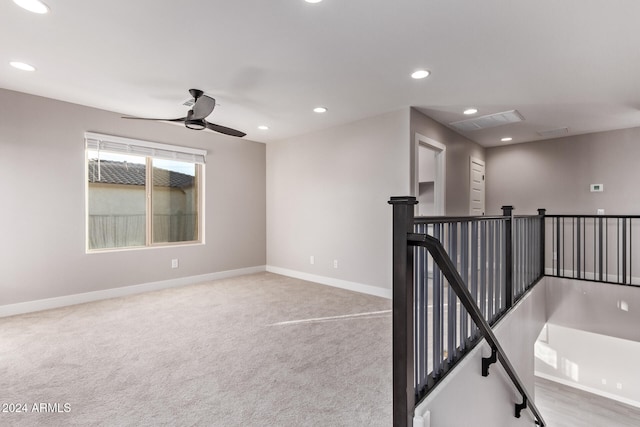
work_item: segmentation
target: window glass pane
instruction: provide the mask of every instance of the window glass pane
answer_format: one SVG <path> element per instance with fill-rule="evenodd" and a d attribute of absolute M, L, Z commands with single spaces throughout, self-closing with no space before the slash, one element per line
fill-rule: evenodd
<path fill-rule="evenodd" d="M 198 240 L 198 211 L 197 166 L 192 163 L 171 160 L 157 159 L 152 159 L 153 171 L 152 209 L 153 215 L 153 243 L 193 241 Z"/>
<path fill-rule="evenodd" d="M 145 188 L 146 166 L 144 157 L 109 153 L 88 150 L 88 227 L 89 249 L 119 248 L 137 246 L 144 246 L 146 242 L 146 197 Z"/>

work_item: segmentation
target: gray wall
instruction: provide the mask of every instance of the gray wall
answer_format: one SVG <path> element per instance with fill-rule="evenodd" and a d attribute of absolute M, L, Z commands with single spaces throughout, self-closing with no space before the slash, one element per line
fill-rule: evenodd
<path fill-rule="evenodd" d="M 487 203 L 487 214 L 500 214 L 500 206 L 507 204 L 515 205 L 516 213 L 534 214 L 537 208 L 546 208 L 548 213 L 563 214 L 596 214 L 598 208 L 605 209 L 605 214 L 640 214 L 640 200 L 638 186 L 640 179 L 640 169 L 637 164 L 640 157 L 640 128 L 628 129 L 596 133 L 486 149 Z M 604 193 L 590 193 L 589 184 L 604 184 Z"/>
<path fill-rule="evenodd" d="M 119 114 L 0 89 L 0 181 L 3 187 L 3 202 L 0 211 L 0 305 L 15 303 L 262 265 L 266 264 L 265 217 L 265 146 L 259 143 L 219 135 L 209 132 L 193 132 L 171 124 L 122 120 Z M 89 131 L 204 149 L 208 149 L 205 189 L 205 245 L 148 249 L 89 254 L 85 254 L 85 168 L 84 131 Z M 179 269 L 169 268 L 172 257 L 181 260 Z"/>
<path fill-rule="evenodd" d="M 269 144 L 267 148 L 267 242 L 268 266 L 388 289 L 391 288 L 391 209 L 387 202 L 390 196 L 413 194 L 414 144 L 416 131 L 447 146 L 446 208 L 449 215 L 469 214 L 469 156 L 484 159 L 484 149 L 413 109 L 404 109 L 315 133 Z M 333 268 L 333 259 L 338 259 L 339 269 Z M 311 265 L 308 258 L 313 255 L 316 263 Z"/>
<path fill-rule="evenodd" d="M 485 148 L 449 129 L 418 111 L 411 108 L 410 127 L 411 143 L 413 147 L 415 134 L 418 133 L 446 145 L 446 167 L 445 214 L 451 216 L 469 215 L 470 209 L 469 197 L 470 185 L 469 169 L 470 165 L 470 156 L 483 160 L 485 159 Z M 411 177 L 414 173 L 414 153 L 412 149 L 411 154 Z M 413 181 L 411 185 L 413 192 Z"/>
<path fill-rule="evenodd" d="M 640 407 L 640 377 L 629 374 L 640 357 L 640 313 L 637 309 L 640 304 L 640 290 L 635 287 L 547 277 L 546 300 L 548 324 L 536 345 L 536 371 L 547 378 L 632 404 Z"/>
<path fill-rule="evenodd" d="M 322 131 L 274 143 L 267 144 L 267 219 L 268 265 L 310 274 L 358 283 L 387 289 L 391 288 L 391 206 L 386 203 L 391 196 L 409 194 L 409 110 L 405 109 Z M 313 254 L 316 263 L 311 265 L 308 259 Z M 333 259 L 338 259 L 338 269 L 333 268 Z"/>

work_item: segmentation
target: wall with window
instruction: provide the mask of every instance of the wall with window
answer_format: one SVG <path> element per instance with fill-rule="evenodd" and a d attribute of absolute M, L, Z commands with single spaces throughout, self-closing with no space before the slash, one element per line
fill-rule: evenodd
<path fill-rule="evenodd" d="M 265 144 L 234 138 L 207 132 L 190 131 L 179 125 L 151 122 L 123 120 L 119 114 L 11 91 L 0 89 L 0 178 L 5 196 L 0 211 L 0 306 L 23 302 L 196 276 L 266 265 L 265 184 Z M 204 244 L 93 253 L 86 253 L 85 206 L 86 175 L 84 135 L 87 131 L 208 150 L 204 188 Z M 171 269 L 171 259 L 179 259 L 179 268 Z"/>

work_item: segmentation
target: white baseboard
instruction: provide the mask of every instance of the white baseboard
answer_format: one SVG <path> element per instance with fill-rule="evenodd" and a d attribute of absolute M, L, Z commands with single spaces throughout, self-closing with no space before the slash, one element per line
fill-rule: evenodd
<path fill-rule="evenodd" d="M 635 407 L 640 408 L 640 402 L 630 399 L 626 398 L 607 392 L 590 387 L 582 385 L 577 383 L 553 376 L 536 371 L 533 373 L 538 377 L 574 388 L 603 397 L 617 401 Z"/>
<path fill-rule="evenodd" d="M 0 317 L 4 317 L 50 309 L 95 301 L 160 290 L 227 278 L 267 271 L 265 266 L 255 266 L 246 268 L 210 273 L 202 275 L 192 276 L 121 287 L 44 299 L 0 306 Z"/>
<path fill-rule="evenodd" d="M 392 290 L 364 284 L 323 276 L 272 266 L 266 265 L 266 271 L 281 275 L 295 278 L 335 287 L 357 292 L 372 295 L 389 299 L 392 299 Z"/>

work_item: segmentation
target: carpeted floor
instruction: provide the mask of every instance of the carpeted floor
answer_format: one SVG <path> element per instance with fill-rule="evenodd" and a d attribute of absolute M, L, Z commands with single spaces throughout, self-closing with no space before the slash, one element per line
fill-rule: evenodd
<path fill-rule="evenodd" d="M 241 277 L 0 319 L 0 426 L 387 426 L 392 424 L 391 301 L 268 273 Z"/>

